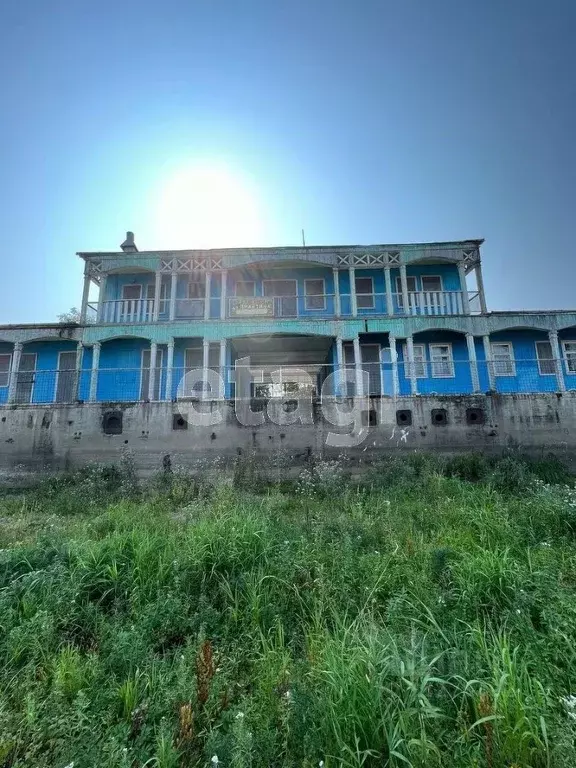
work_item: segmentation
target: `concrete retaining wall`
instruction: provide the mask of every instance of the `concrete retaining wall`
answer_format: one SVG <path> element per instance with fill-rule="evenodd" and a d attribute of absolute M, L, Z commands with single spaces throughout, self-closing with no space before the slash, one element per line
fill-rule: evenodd
<path fill-rule="evenodd" d="M 309 424 L 274 424 L 267 420 L 263 425 L 245 426 L 239 424 L 233 402 L 221 402 L 201 406 L 209 412 L 222 414 L 220 423 L 207 426 L 183 428 L 178 416 L 181 407 L 175 403 L 95 404 L 51 406 L 4 407 L 0 409 L 0 468 L 4 474 L 16 471 L 33 472 L 71 468 L 93 461 L 112 462 L 118 459 L 123 448 L 133 453 L 138 470 L 145 473 L 160 469 L 164 455 L 170 454 L 173 464 L 189 465 L 218 456 L 230 458 L 253 452 L 265 458 L 279 454 L 296 464 L 311 456 L 333 456 L 344 452 L 364 461 L 396 451 L 415 450 L 500 452 L 514 447 L 528 453 L 553 452 L 571 463 L 576 463 L 576 392 L 562 394 L 450 396 L 443 397 L 375 398 L 360 402 L 346 401 L 340 404 L 341 408 L 357 407 L 365 428 L 354 447 L 327 444 L 336 432 L 350 433 L 350 426 L 338 430 L 325 420 L 319 403 L 308 409 L 314 420 Z M 112 411 L 117 417 L 109 427 L 119 429 L 118 415 L 122 421 L 120 434 L 104 434 L 103 423 Z"/>

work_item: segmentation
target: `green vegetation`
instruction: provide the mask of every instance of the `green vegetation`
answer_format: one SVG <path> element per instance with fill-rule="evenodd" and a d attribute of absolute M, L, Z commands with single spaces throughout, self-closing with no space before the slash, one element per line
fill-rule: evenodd
<path fill-rule="evenodd" d="M 0 501 L 0 766 L 78 768 L 221 766 L 225 768 L 407 766 L 422 768 L 572 768 L 576 763 L 576 496 L 573 480 L 554 459 L 530 463 L 511 456 L 494 463 L 476 455 L 444 460 L 415 455 L 385 461 L 356 478 L 347 478 L 343 462 L 324 462 L 305 470 L 297 481 L 264 482 L 254 461 L 242 462 L 228 481 L 217 466 L 197 478 L 170 468 L 149 483 L 138 485 L 129 458 L 115 468 L 96 467 L 50 480 L 25 493 L 6 491 Z"/>

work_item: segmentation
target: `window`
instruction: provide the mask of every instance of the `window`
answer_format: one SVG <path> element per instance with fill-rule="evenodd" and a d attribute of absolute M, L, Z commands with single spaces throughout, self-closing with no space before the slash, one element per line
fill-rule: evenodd
<path fill-rule="evenodd" d="M 307 279 L 304 281 L 305 293 L 305 308 L 308 310 L 323 310 L 326 308 L 325 293 L 325 284 L 323 279 Z"/>
<path fill-rule="evenodd" d="M 416 278 L 413 276 L 407 276 L 407 287 L 409 295 L 409 307 L 413 309 L 415 299 L 414 294 L 417 290 L 416 283 Z M 402 282 L 400 277 L 396 277 L 396 287 L 398 306 L 402 311 L 404 307 L 404 300 L 402 292 Z"/>
<path fill-rule="evenodd" d="M 137 300 L 141 299 L 142 291 L 142 285 L 138 284 L 130 284 L 122 286 L 122 298 L 126 300 Z"/>
<path fill-rule="evenodd" d="M 160 301 L 159 312 L 163 313 L 167 312 L 167 284 L 162 281 L 160 289 Z M 151 283 L 146 286 L 146 299 L 155 299 L 155 283 Z"/>
<path fill-rule="evenodd" d="M 7 387 L 9 384 L 9 379 L 11 360 L 11 354 L 0 354 L 0 387 Z"/>
<path fill-rule="evenodd" d="M 416 378 L 427 378 L 426 365 L 425 345 L 416 344 L 413 345 L 414 355 L 414 367 Z M 408 349 L 406 343 L 403 347 L 404 353 L 404 360 L 405 374 L 408 379 L 410 376 L 408 353 Z"/>
<path fill-rule="evenodd" d="M 454 365 L 452 355 L 452 348 L 451 344 L 430 344 L 430 354 L 432 373 L 432 377 L 454 377 Z"/>
<path fill-rule="evenodd" d="M 147 400 L 149 396 L 150 370 L 151 353 L 148 348 L 142 351 L 142 365 L 141 378 L 140 399 Z M 160 389 L 163 358 L 163 349 L 157 349 L 155 371 L 154 389 L 151 400 L 160 400 Z"/>
<path fill-rule="evenodd" d="M 255 293 L 255 281 L 237 281 L 235 285 L 235 293 L 236 297 L 254 297 Z"/>
<path fill-rule="evenodd" d="M 563 343 L 564 357 L 566 365 L 567 372 L 570 374 L 576 374 L 576 341 L 564 341 Z"/>
<path fill-rule="evenodd" d="M 554 375 L 556 372 L 551 344 L 547 341 L 538 341 L 536 344 L 536 352 L 538 363 L 539 373 L 542 375 Z"/>
<path fill-rule="evenodd" d="M 422 292 L 440 292 L 443 290 L 442 285 L 442 280 L 440 276 L 422 276 L 421 280 L 422 282 Z"/>
<path fill-rule="evenodd" d="M 497 376 L 515 376 L 515 367 L 513 353 L 513 348 L 511 343 L 492 343 L 491 347 L 494 375 Z"/>
<path fill-rule="evenodd" d="M 205 284 L 203 280 L 197 280 L 188 282 L 187 287 L 187 299 L 203 299 L 205 296 Z"/>
<path fill-rule="evenodd" d="M 374 298 L 373 279 L 370 277 L 355 277 L 355 290 L 357 299 L 357 308 L 374 308 Z"/>

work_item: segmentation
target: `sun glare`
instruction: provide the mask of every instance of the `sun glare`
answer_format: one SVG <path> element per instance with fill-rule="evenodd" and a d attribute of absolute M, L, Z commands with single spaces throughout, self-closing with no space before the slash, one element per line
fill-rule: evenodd
<path fill-rule="evenodd" d="M 167 178 L 161 190 L 157 208 L 157 235 L 166 249 L 205 248 L 255 246 L 261 244 L 262 230 L 259 208 L 255 194 L 250 184 L 224 166 L 210 165 L 190 165 L 177 171 Z"/>

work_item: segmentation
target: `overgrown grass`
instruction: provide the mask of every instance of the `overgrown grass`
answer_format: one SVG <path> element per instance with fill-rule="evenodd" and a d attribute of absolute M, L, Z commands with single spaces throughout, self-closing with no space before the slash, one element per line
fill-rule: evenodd
<path fill-rule="evenodd" d="M 472 454 L 447 460 L 417 455 L 389 459 L 351 480 L 342 461 L 311 465 L 296 482 L 266 482 L 255 463 L 237 467 L 227 482 L 220 468 L 194 477 L 175 468 L 139 487 L 128 457 L 116 468 L 95 467 L 43 482 L 37 489 L 0 497 L 0 766 L 79 768 L 222 766 L 233 768 L 376 766 L 512 768 L 572 768 L 576 763 L 576 671 L 576 494 L 572 477 L 552 458 L 535 463 L 510 456 L 495 462 Z"/>

